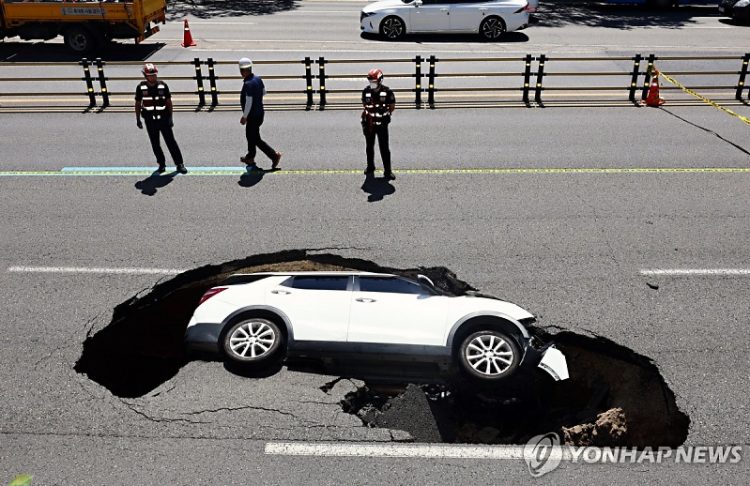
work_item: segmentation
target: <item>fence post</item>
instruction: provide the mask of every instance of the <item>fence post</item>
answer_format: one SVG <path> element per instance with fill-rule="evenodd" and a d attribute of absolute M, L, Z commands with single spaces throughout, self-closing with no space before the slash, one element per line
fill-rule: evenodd
<path fill-rule="evenodd" d="M 306 105 L 306 109 L 310 110 L 313 104 L 313 96 L 314 92 L 313 87 L 312 62 L 310 57 L 304 57 L 305 71 L 306 93 L 307 98 Z"/>
<path fill-rule="evenodd" d="M 82 58 L 79 64 L 83 67 L 84 75 L 83 79 L 86 84 L 86 88 L 90 103 L 88 108 L 92 108 L 96 106 L 96 98 L 93 86 L 93 83 L 90 71 L 89 63 L 87 58 Z"/>
<path fill-rule="evenodd" d="M 211 108 L 215 107 L 219 104 L 218 97 L 218 93 L 216 83 L 216 78 L 214 65 L 215 65 L 213 58 L 208 58 L 207 63 L 209 78 L 209 82 L 211 93 L 212 102 L 211 103 Z"/>
<path fill-rule="evenodd" d="M 640 63 L 642 58 L 640 52 L 634 56 L 634 62 L 631 79 L 631 82 L 629 90 L 629 101 L 635 102 L 635 93 L 637 89 L 637 85 L 638 79 L 640 72 Z"/>
<path fill-rule="evenodd" d="M 650 85 L 651 78 L 654 66 L 654 63 L 656 58 L 654 54 L 650 54 L 648 58 L 647 70 L 646 70 L 644 82 L 642 90 L 641 99 L 644 100 L 646 99 Z"/>
<path fill-rule="evenodd" d="M 197 92 L 199 99 L 199 107 L 203 107 L 205 104 L 205 94 L 201 66 L 201 62 L 199 58 L 194 58 L 193 63 L 195 70 L 195 79 L 197 83 Z"/>
<path fill-rule="evenodd" d="M 423 59 L 421 56 L 417 55 L 414 60 L 415 64 L 415 104 L 417 109 L 421 109 L 421 98 L 422 90 L 421 86 L 422 74 L 421 70 Z"/>
<path fill-rule="evenodd" d="M 746 53 L 742 59 L 742 64 L 738 83 L 736 93 L 736 98 L 738 101 L 742 101 L 742 94 L 744 89 L 745 81 L 748 70 L 748 65 L 750 62 L 750 53 Z M 749 96 L 750 99 L 750 93 Z"/>
<path fill-rule="evenodd" d="M 546 59 L 546 55 L 543 54 L 538 57 L 539 64 L 536 78 L 535 95 L 535 103 L 542 104 L 542 100 L 541 98 L 543 82 L 544 72 L 544 67 Z"/>
<path fill-rule="evenodd" d="M 524 80 L 523 89 L 523 102 L 527 105 L 529 105 L 529 91 L 530 85 L 531 67 L 532 59 L 533 59 L 531 54 L 527 54 L 525 58 Z"/>
<path fill-rule="evenodd" d="M 319 73 L 318 77 L 319 81 L 320 108 L 322 111 L 326 104 L 326 81 L 325 66 L 326 62 L 324 57 L 320 56 L 318 60 L 319 69 Z"/>
<path fill-rule="evenodd" d="M 102 109 L 106 108 L 110 105 L 109 100 L 109 95 L 108 90 L 106 84 L 106 78 L 104 75 L 104 71 L 103 67 L 105 63 L 101 58 L 96 58 L 95 63 L 96 63 L 99 85 L 100 83 L 100 92 L 103 100 Z"/>
<path fill-rule="evenodd" d="M 435 109 L 434 108 L 435 99 L 434 101 L 435 86 L 436 66 L 437 58 L 432 54 L 429 59 L 429 64 L 428 87 L 428 103 L 431 109 Z"/>

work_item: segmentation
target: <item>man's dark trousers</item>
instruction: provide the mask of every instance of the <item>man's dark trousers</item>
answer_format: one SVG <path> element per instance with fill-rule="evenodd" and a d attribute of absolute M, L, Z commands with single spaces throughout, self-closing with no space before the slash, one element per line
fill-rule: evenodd
<path fill-rule="evenodd" d="M 388 124 L 375 126 L 371 129 L 367 127 L 363 128 L 366 142 L 367 170 L 371 172 L 375 170 L 374 159 L 374 152 L 375 138 L 377 137 L 385 174 L 391 174 L 391 156 L 389 146 L 389 141 Z"/>
<path fill-rule="evenodd" d="M 263 117 L 258 118 L 248 118 L 246 124 L 246 135 L 248 146 L 247 158 L 254 161 L 256 154 L 256 147 L 272 160 L 274 160 L 276 156 L 276 151 L 260 138 L 260 128 L 263 122 Z"/>
<path fill-rule="evenodd" d="M 183 165 L 183 160 L 182 155 L 179 147 L 176 141 L 172 130 L 167 119 L 156 120 L 145 118 L 147 132 L 156 158 L 159 165 L 165 165 L 165 155 L 161 147 L 160 140 L 160 134 L 162 135 L 175 165 Z"/>

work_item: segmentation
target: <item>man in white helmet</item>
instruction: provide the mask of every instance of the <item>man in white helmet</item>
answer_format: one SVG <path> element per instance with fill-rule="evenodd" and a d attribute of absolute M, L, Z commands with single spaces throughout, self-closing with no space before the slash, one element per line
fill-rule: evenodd
<path fill-rule="evenodd" d="M 146 79 L 137 86 L 135 93 L 135 112 L 138 128 L 143 129 L 142 116 L 144 120 L 153 151 L 156 157 L 158 166 L 157 172 L 162 173 L 166 170 L 166 159 L 160 144 L 160 137 L 162 135 L 178 172 L 187 173 L 180 150 L 173 133 L 173 108 L 170 91 L 166 83 L 157 78 L 158 68 L 152 63 L 147 63 L 143 65 L 142 73 Z"/>
<path fill-rule="evenodd" d="M 252 73 L 252 61 L 244 56 L 239 62 L 240 73 L 244 80 L 240 100 L 243 113 L 239 123 L 246 126 L 246 136 L 248 147 L 247 154 L 239 159 L 251 169 L 257 168 L 255 159 L 257 146 L 272 162 L 272 169 L 277 169 L 282 155 L 269 146 L 260 136 L 260 128 L 264 120 L 264 114 L 263 97 L 265 93 L 264 83 L 260 77 Z"/>

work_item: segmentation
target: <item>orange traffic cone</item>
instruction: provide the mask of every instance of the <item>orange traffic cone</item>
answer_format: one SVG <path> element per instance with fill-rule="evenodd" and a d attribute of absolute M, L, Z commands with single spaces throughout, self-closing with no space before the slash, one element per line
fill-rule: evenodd
<path fill-rule="evenodd" d="M 191 47 L 198 45 L 194 41 L 191 34 L 189 25 L 187 17 L 184 20 L 184 39 L 181 45 L 186 48 Z"/>
<path fill-rule="evenodd" d="M 660 90 L 659 81 L 659 72 L 656 68 L 654 71 L 650 86 L 645 104 L 650 107 L 658 107 L 664 104 L 665 100 L 661 98 L 659 94 Z"/>

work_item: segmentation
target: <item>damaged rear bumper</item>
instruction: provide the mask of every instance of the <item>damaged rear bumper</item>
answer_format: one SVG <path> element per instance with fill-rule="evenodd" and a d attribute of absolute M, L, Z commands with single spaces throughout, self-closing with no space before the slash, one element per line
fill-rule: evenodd
<path fill-rule="evenodd" d="M 220 325 L 212 323 L 191 323 L 185 332 L 184 341 L 185 350 L 188 354 L 197 353 L 219 353 L 219 341 Z"/>

